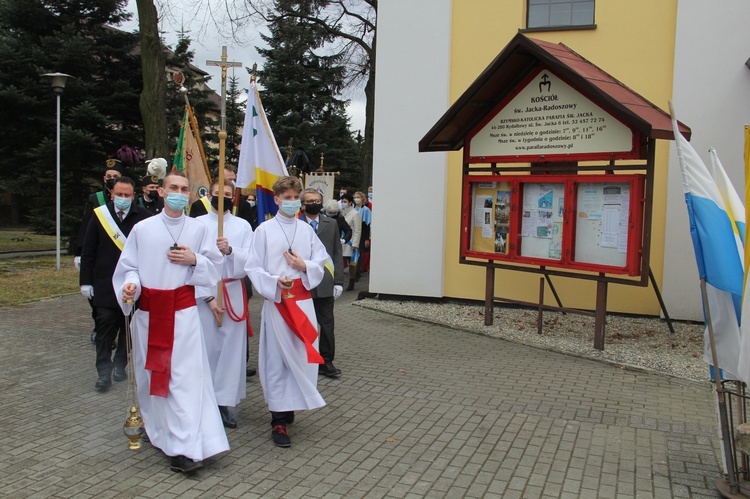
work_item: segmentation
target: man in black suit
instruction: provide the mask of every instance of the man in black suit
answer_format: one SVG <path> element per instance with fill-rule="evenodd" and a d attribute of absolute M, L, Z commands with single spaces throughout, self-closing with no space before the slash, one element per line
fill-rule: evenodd
<path fill-rule="evenodd" d="M 112 277 L 126 239 L 134 225 L 140 221 L 151 216 L 151 212 L 135 204 L 135 182 L 127 176 L 117 179 L 111 191 L 111 201 L 94 209 L 84 239 L 81 255 L 81 267 L 79 279 L 82 294 L 93 302 L 95 312 L 96 346 L 96 365 L 98 376 L 95 386 L 97 390 L 104 391 L 111 387 L 112 379 L 122 381 L 128 378 L 125 369 L 127 362 L 127 343 L 124 316 L 119 306 L 112 284 Z M 118 339 L 113 362 L 111 347 L 116 338 Z"/>
<path fill-rule="evenodd" d="M 96 192 L 89 195 L 87 201 L 79 228 L 79 232 L 74 249 L 74 266 L 80 271 L 81 254 L 83 243 L 90 219 L 94 209 L 105 204 L 111 199 L 111 191 L 115 183 L 122 175 L 121 161 L 111 158 L 106 160 L 103 178 L 104 189 Z M 92 311 L 92 318 L 95 319 L 96 314 L 92 300 L 88 300 Z M 91 342 L 96 342 L 96 328 L 91 333 Z"/>
<path fill-rule="evenodd" d="M 316 189 L 304 189 L 301 197 L 304 214 L 303 219 L 310 224 L 325 247 L 333 263 L 333 275 L 330 269 L 326 268 L 322 282 L 315 288 L 311 292 L 317 319 L 320 326 L 319 351 L 325 362 L 319 366 L 319 375 L 335 378 L 341 376 L 341 371 L 333 365 L 335 353 L 334 326 L 334 301 L 342 294 L 344 277 L 342 250 L 339 227 L 336 221 L 320 214 L 322 209 L 322 195 Z"/>

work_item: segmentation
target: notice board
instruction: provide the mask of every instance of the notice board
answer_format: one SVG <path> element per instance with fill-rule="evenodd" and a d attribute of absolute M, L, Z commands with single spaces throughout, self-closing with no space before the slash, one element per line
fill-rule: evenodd
<path fill-rule="evenodd" d="M 621 274 L 640 275 L 640 260 L 642 251 L 643 193 L 645 176 L 638 174 L 609 174 L 605 175 L 513 175 L 464 176 L 464 209 L 461 254 L 466 257 Z"/>

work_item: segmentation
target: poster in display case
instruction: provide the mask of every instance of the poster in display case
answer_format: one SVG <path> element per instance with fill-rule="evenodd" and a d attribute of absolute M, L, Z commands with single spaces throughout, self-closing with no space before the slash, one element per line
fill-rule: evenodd
<path fill-rule="evenodd" d="M 461 257 L 484 259 L 637 276 L 641 273 L 644 174 L 608 174 L 604 175 L 465 175 L 464 180 L 464 206 L 470 209 L 464 211 L 461 247 Z"/>

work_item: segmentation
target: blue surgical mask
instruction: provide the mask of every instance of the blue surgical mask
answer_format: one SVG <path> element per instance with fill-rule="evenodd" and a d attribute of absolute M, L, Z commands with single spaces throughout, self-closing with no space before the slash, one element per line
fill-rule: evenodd
<path fill-rule="evenodd" d="M 189 198 L 188 194 L 174 193 L 168 193 L 164 203 L 173 211 L 181 211 L 187 206 Z"/>
<path fill-rule="evenodd" d="M 256 201 L 248 201 L 248 202 L 251 207 L 255 207 L 256 205 Z"/>
<path fill-rule="evenodd" d="M 293 217 L 300 210 L 301 204 L 301 200 L 282 200 L 281 206 L 281 210 L 288 216 Z"/>
<path fill-rule="evenodd" d="M 120 197 L 114 196 L 114 205 L 118 211 L 128 211 L 131 206 L 132 201 L 130 198 Z"/>

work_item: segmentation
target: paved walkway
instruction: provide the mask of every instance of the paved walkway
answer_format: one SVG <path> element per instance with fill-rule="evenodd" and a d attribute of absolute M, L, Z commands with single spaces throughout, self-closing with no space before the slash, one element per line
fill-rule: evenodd
<path fill-rule="evenodd" d="M 294 446 L 284 450 L 271 443 L 269 417 L 256 376 L 248 381 L 248 397 L 239 408 L 239 429 L 228 431 L 232 452 L 206 461 L 206 468 L 191 476 L 169 472 L 167 458 L 148 444 L 138 451 L 128 451 L 122 429 L 129 406 L 126 383 L 118 383 L 105 394 L 95 392 L 94 348 L 89 340 L 91 321 L 85 299 L 75 295 L 12 308 L 0 308 L 0 496 L 5 497 L 537 497 L 718 497 L 712 485 L 719 476 L 720 462 L 713 394 L 711 387 L 648 374 L 629 372 L 588 360 L 548 352 L 363 309 L 352 303 L 356 292 L 346 292 L 337 305 L 337 366 L 345 373 L 337 381 L 321 377 L 319 387 L 328 404 L 324 409 L 300 414 L 289 430 Z M 257 331 L 259 298 L 251 299 Z M 257 337 L 250 344 L 257 350 Z"/>

